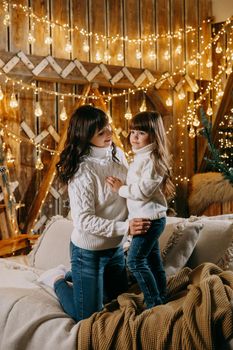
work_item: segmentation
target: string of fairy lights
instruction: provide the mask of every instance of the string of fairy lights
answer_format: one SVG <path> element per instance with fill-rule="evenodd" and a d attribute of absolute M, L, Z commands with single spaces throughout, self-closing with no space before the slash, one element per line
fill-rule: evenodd
<path fill-rule="evenodd" d="M 195 83 L 192 88 L 194 97 L 189 99 L 186 114 L 177 120 L 177 126 L 181 127 L 180 156 L 177 175 L 175 179 L 177 185 L 181 182 L 189 181 L 188 177 L 181 174 L 184 167 L 184 141 L 188 125 L 189 135 L 193 139 L 198 133 L 200 122 L 198 116 L 199 107 L 208 100 L 206 114 L 211 117 L 223 94 L 225 76 L 232 74 L 233 54 L 233 29 L 232 18 L 228 18 L 222 25 L 218 31 L 200 51 L 196 51 L 195 44 L 189 58 L 179 67 L 174 67 L 172 71 L 161 76 L 159 82 L 167 81 L 169 85 L 170 79 L 181 78 L 185 84 L 184 77 L 188 70 Z M 197 35 L 199 36 L 199 47 L 203 47 L 204 41 L 202 33 L 204 27 L 194 28 L 190 26 L 170 32 L 158 34 L 152 33 L 139 38 L 131 38 L 118 34 L 114 36 L 108 36 L 97 33 L 89 32 L 82 28 L 65 23 L 50 20 L 47 15 L 43 16 L 38 16 L 31 7 L 12 2 L 3 1 L 3 24 L 8 28 L 11 23 L 11 17 L 14 11 L 21 12 L 30 19 L 30 29 L 28 35 L 28 42 L 31 46 L 36 43 L 36 26 L 43 24 L 47 28 L 44 41 L 45 45 L 53 45 L 52 31 L 58 29 L 64 33 L 66 42 L 64 50 L 72 54 L 74 42 L 72 42 L 74 33 L 79 33 L 83 52 L 88 53 L 91 49 L 91 43 L 94 39 L 96 45 L 94 58 L 97 62 L 104 61 L 108 63 L 111 61 L 111 44 L 119 42 L 119 50 L 116 54 L 119 62 L 125 61 L 122 48 L 125 44 L 139 45 L 135 50 L 135 58 L 141 61 L 143 57 L 142 44 L 147 43 L 153 48 L 147 52 L 151 60 L 158 59 L 153 45 L 161 39 L 167 39 L 167 48 L 162 57 L 167 61 L 171 60 L 173 55 L 181 55 L 183 48 L 181 44 L 184 37 L 190 35 L 190 43 L 194 42 Z M 67 120 L 66 103 L 67 99 L 87 99 L 81 94 L 60 92 L 40 87 L 36 82 L 26 83 L 20 79 L 12 78 L 3 71 L 0 71 L 0 101 L 7 97 L 10 108 L 15 111 L 19 106 L 20 100 L 20 92 L 25 90 L 33 92 L 34 100 L 34 115 L 39 118 L 44 114 L 39 98 L 42 93 L 52 95 L 58 99 L 61 107 L 59 116 L 62 121 Z M 103 92 L 98 97 L 94 93 L 88 96 L 88 101 L 103 99 L 107 105 L 112 99 L 124 96 L 125 100 L 125 112 L 124 117 L 128 122 L 132 117 L 130 102 L 130 96 L 142 91 L 142 103 L 139 110 L 143 111 L 147 109 L 145 95 L 148 89 L 156 84 L 150 82 L 136 88 L 132 88 L 118 92 Z M 0 120 L 0 136 L 5 134 L 19 143 L 26 142 L 36 147 L 37 156 L 35 166 L 37 170 L 42 170 L 44 166 L 41 159 L 41 151 L 48 151 L 52 155 L 57 154 L 56 150 L 50 148 L 44 143 L 36 144 L 34 140 L 12 132 L 11 128 Z M 199 68 L 200 82 L 202 81 L 202 74 L 204 66 L 210 70 L 213 65 L 210 53 L 212 49 L 221 56 L 221 63 L 218 67 L 215 76 L 211 79 L 205 88 L 195 81 L 195 69 Z M 171 93 L 165 102 L 169 108 L 173 106 L 173 94 L 177 93 L 180 101 L 185 100 L 187 94 L 183 86 L 178 92 L 171 86 Z M 171 39 L 177 39 L 181 42 L 171 50 Z M 228 37 L 226 50 L 222 45 L 223 38 L 226 32 Z M 13 157 L 9 149 L 6 153 L 7 161 L 12 161 Z M 230 124 L 232 120 L 232 113 L 224 117 Z M 108 49 L 102 52 L 98 46 L 99 42 Z M 203 25 L 212 23 L 210 19 L 202 21 Z M 171 124 L 167 131 L 168 135 L 175 126 Z M 121 134 L 127 136 L 127 131 L 122 129 Z M 232 147 L 231 143 L 227 141 L 227 148 Z M 225 142 L 220 140 L 222 147 L 226 146 Z M 116 128 L 115 129 L 119 142 L 120 138 Z M 208 54 L 209 59 L 205 59 Z M 109 113 L 110 122 L 111 117 Z"/>
<path fill-rule="evenodd" d="M 6 84 L 10 82 L 13 90 L 10 99 L 10 106 L 13 108 L 19 107 L 15 91 L 16 87 L 19 93 L 20 90 L 33 90 L 36 99 L 38 94 L 42 92 L 51 95 L 58 96 L 60 99 L 63 105 L 60 117 L 64 121 L 67 117 L 65 103 L 65 99 L 70 98 L 74 99 L 77 98 L 85 98 L 82 95 L 73 93 L 63 93 L 52 90 L 42 88 L 37 86 L 35 82 L 29 84 L 17 79 L 12 78 L 3 72 L 0 72 L 0 79 L 2 75 L 5 79 L 4 83 Z M 205 47 L 202 51 L 197 53 L 194 59 L 191 59 L 191 63 L 195 60 L 200 66 L 204 65 L 201 61 L 207 50 L 209 50 L 212 45 L 216 45 L 216 53 L 221 54 L 223 49 L 218 41 L 226 32 L 226 28 L 231 23 L 230 19 L 224 23 L 219 31 Z M 134 94 L 138 91 L 145 91 L 154 84 L 150 82 L 142 86 L 122 91 L 118 93 L 107 93 L 103 92 L 101 96 L 97 96 L 93 94 L 89 96 L 89 100 L 102 99 L 103 97 L 106 101 L 123 96 L 129 96 L 129 94 Z M 229 39 L 228 44 L 230 46 L 226 49 L 226 54 L 222 57 L 224 64 L 219 66 L 219 72 L 225 73 L 229 75 L 232 71 L 233 50 L 232 45 L 232 37 L 233 33 L 231 24 L 229 35 Z M 184 62 L 182 67 L 169 74 L 162 75 L 160 80 L 161 84 L 165 80 L 169 81 L 170 78 L 174 78 L 178 75 L 184 75 L 186 71 L 186 67 L 190 62 Z M 188 112 L 190 114 L 196 115 L 196 109 L 207 93 L 200 93 L 199 97 L 195 102 L 193 113 Z M 35 106 L 35 115 L 40 117 L 43 113 L 39 101 L 36 101 Z M 186 95 L 182 87 L 178 93 L 178 98 L 181 100 L 185 99 Z M 169 96 L 166 101 L 166 106 L 171 107 L 173 103 L 172 96 Z M 0 85 L 0 99 L 3 98 L 3 91 Z M 208 61 L 208 68 L 211 68 L 213 63 L 212 61 Z M 215 83 L 213 86 L 213 78 L 208 85 L 216 87 Z M 195 93 L 199 90 L 197 83 Z M 219 91 L 218 96 L 221 97 L 221 91 Z M 218 86 L 222 85 L 218 81 Z M 209 87 L 206 91 L 210 92 Z M 128 116 L 126 112 L 126 120 Z M 193 103 L 190 100 L 190 105 Z"/>

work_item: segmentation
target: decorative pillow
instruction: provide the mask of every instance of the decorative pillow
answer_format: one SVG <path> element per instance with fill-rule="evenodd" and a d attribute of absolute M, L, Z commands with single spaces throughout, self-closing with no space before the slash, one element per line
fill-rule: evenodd
<path fill-rule="evenodd" d="M 61 216 L 54 216 L 51 220 L 47 225 L 44 231 L 38 241 L 33 248 L 29 255 L 29 265 L 39 269 L 46 270 L 55 267 L 60 264 L 64 265 L 68 268 L 70 268 L 70 256 L 69 252 L 70 238 L 73 228 L 73 222 Z"/>
<path fill-rule="evenodd" d="M 177 224 L 185 222 L 186 219 L 179 217 L 167 217 L 166 220 L 166 226 L 163 232 L 159 238 L 159 240 L 160 250 L 163 251 L 166 246 L 170 236 L 172 236 Z"/>
<path fill-rule="evenodd" d="M 203 223 L 199 222 L 200 221 L 194 222 L 189 222 L 188 220 L 184 220 L 174 226 L 173 224 L 173 231 L 168 240 L 166 245 L 164 249 L 161 249 L 161 253 L 165 270 L 168 277 L 174 274 L 184 267 L 192 253 L 198 240 L 199 233 L 203 228 Z"/>
<path fill-rule="evenodd" d="M 233 249 L 232 245 L 233 239 L 233 220 L 224 220 L 220 219 L 216 220 L 203 217 L 201 219 L 199 218 L 204 225 L 195 248 L 190 258 L 187 263 L 187 266 L 194 268 L 200 264 L 206 262 L 211 262 L 219 266 L 224 269 L 228 269 L 230 263 L 233 259 Z"/>

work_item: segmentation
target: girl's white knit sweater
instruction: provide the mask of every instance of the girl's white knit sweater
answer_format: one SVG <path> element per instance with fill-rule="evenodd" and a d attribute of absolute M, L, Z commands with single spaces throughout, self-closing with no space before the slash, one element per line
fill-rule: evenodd
<path fill-rule="evenodd" d="M 105 181 L 107 176 L 114 176 L 119 178 L 125 182 L 127 171 L 127 162 L 123 153 L 118 147 L 116 156 L 120 160 L 120 164 L 112 161 L 111 147 L 105 148 L 92 147 L 90 155 L 85 158 L 74 177 L 70 182 L 68 186 L 68 190 L 70 201 L 71 212 L 74 228 L 71 237 L 72 243 L 81 248 L 89 250 L 102 250 L 116 247 L 122 244 L 124 236 L 126 237 L 129 226 L 127 218 L 128 214 L 125 199 L 121 197 L 116 193 L 112 192 L 109 185 Z"/>
<path fill-rule="evenodd" d="M 162 217 L 166 217 L 167 203 L 165 197 L 162 192 L 161 185 L 164 178 L 156 173 L 153 160 L 151 155 L 154 145 L 150 144 L 138 150 L 133 150 L 135 155 L 132 163 L 130 164 L 127 176 L 126 185 L 120 187 L 119 191 L 119 195 L 127 199 L 127 205 L 129 212 L 129 219 L 136 218 L 148 218 L 152 220 L 157 219 Z"/>

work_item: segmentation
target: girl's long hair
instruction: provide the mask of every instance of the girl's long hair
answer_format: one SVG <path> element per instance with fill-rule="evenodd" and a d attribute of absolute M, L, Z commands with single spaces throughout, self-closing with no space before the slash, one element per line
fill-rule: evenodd
<path fill-rule="evenodd" d="M 67 183 L 72 179 L 74 175 L 77 171 L 81 162 L 83 161 L 83 157 L 89 155 L 91 147 L 90 141 L 94 135 L 96 131 L 101 130 L 109 123 L 108 118 L 104 111 L 90 105 L 83 105 L 74 111 L 71 117 L 69 125 L 67 132 L 67 136 L 64 148 L 60 155 L 60 159 L 56 166 L 58 175 L 62 182 Z M 116 154 L 116 148 L 114 143 L 112 143 L 112 157 L 114 161 L 118 161 Z"/>
<path fill-rule="evenodd" d="M 149 133 L 150 141 L 155 146 L 153 152 L 153 159 L 155 166 L 156 171 L 162 176 L 164 177 L 163 184 L 163 193 L 169 201 L 174 195 L 175 189 L 174 185 L 172 181 L 171 160 L 171 156 L 169 152 L 168 146 L 168 142 L 161 115 L 155 111 L 146 111 L 136 114 L 132 119 L 130 125 L 130 130 L 140 130 Z"/>

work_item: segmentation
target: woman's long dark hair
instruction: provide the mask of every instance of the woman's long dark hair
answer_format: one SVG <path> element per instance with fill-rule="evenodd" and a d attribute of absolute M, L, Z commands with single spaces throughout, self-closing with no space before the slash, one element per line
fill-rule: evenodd
<path fill-rule="evenodd" d="M 171 156 L 169 152 L 168 146 L 168 142 L 161 115 L 155 111 L 145 111 L 137 114 L 133 117 L 130 123 L 130 130 L 140 130 L 149 133 L 150 139 L 150 143 L 154 143 L 153 158 L 154 162 L 156 171 L 162 176 L 164 177 L 163 184 L 163 191 L 165 195 L 168 200 L 174 197 L 174 190 L 175 188 L 171 180 L 172 176 L 171 169 Z"/>
<path fill-rule="evenodd" d="M 90 105 L 83 105 L 74 111 L 71 117 L 67 133 L 67 136 L 64 149 L 60 155 L 60 159 L 56 166 L 59 177 L 63 183 L 68 183 L 77 171 L 81 162 L 82 162 L 82 157 L 89 154 L 91 145 L 90 142 L 96 131 L 101 130 L 109 123 L 108 118 L 104 111 Z M 113 142 L 112 145 L 112 156 L 114 161 L 118 161 L 116 154 L 116 148 Z"/>

